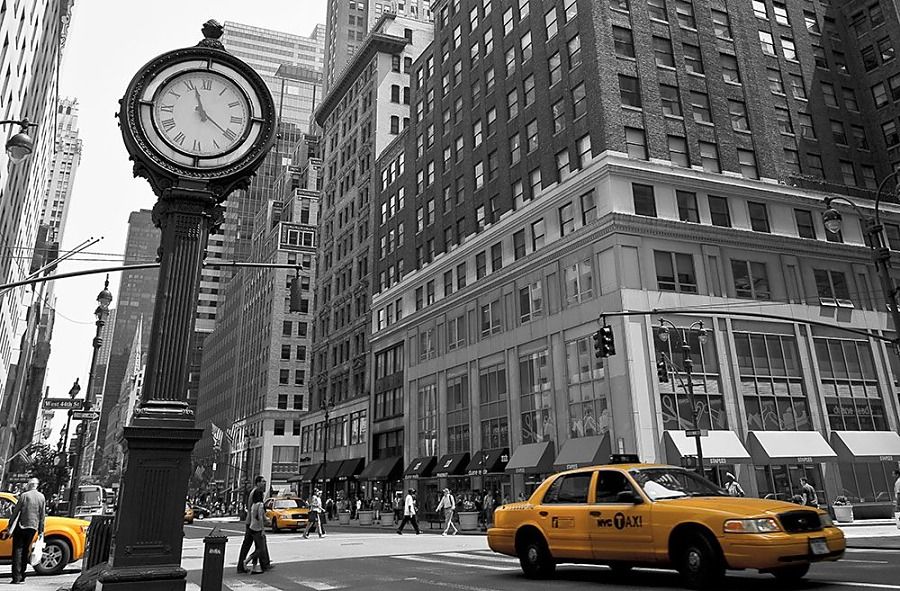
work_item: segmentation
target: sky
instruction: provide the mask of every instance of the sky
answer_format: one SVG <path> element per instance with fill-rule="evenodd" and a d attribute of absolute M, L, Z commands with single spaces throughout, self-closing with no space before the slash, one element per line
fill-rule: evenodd
<path fill-rule="evenodd" d="M 325 24 L 326 0 L 155 0 L 151 2 L 115 2 L 111 0 L 76 0 L 60 75 L 60 96 L 77 98 L 79 102 L 79 125 L 83 148 L 82 160 L 75 176 L 72 199 L 61 247 L 64 252 L 92 237 L 103 237 L 89 252 L 124 254 L 129 212 L 153 206 L 155 199 L 145 179 L 134 179 L 115 116 L 127 85 L 137 70 L 155 56 L 170 50 L 194 45 L 202 39 L 201 26 L 206 20 L 231 21 L 306 36 L 311 33 L 316 24 Z M 45 387 L 49 387 L 50 397 L 65 397 L 75 379 L 79 378 L 84 396 L 89 372 L 95 326 L 96 297 L 103 288 L 103 275 L 58 280 L 55 287 L 57 299 L 55 324 Z M 105 262 L 70 261 L 59 266 L 60 273 L 92 268 L 117 266 L 121 261 L 108 256 Z M 119 276 L 110 274 L 110 290 L 115 298 L 111 307 L 116 307 Z M 58 428 L 64 413 L 58 412 L 55 423 Z"/>

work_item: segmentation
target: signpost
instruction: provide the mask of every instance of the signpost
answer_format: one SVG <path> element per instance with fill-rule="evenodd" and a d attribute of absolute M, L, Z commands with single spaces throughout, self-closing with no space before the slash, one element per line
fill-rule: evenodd
<path fill-rule="evenodd" d="M 90 420 L 88 421 L 97 420 L 100 418 L 100 411 L 75 411 L 72 418 L 75 420 Z"/>
<path fill-rule="evenodd" d="M 73 410 L 71 409 L 77 410 L 82 408 L 84 400 L 83 399 L 61 398 L 45 398 L 42 403 L 42 408 L 48 410 Z"/>

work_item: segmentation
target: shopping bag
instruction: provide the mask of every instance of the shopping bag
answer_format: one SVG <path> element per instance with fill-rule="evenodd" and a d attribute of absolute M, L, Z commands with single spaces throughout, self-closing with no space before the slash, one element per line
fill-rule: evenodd
<path fill-rule="evenodd" d="M 895 523 L 898 529 L 900 529 L 900 511 L 896 511 L 894 514 Z"/>
<path fill-rule="evenodd" d="M 32 546 L 32 548 L 29 563 L 33 566 L 40 564 L 45 545 L 44 538 L 42 534 Z"/>

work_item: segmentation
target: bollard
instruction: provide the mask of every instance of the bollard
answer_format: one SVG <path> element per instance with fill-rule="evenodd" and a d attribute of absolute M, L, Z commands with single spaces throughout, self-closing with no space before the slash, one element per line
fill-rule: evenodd
<path fill-rule="evenodd" d="M 209 533 L 204 539 L 204 554 L 202 572 L 201 591 L 221 591 L 223 582 L 223 576 L 225 556 L 225 548 L 228 538 L 227 536 L 220 534 L 216 528 Z"/>

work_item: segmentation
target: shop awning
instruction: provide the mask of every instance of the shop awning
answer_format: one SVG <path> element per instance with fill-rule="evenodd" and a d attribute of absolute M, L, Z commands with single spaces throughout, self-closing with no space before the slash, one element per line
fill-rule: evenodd
<path fill-rule="evenodd" d="M 535 474 L 544 474 L 553 472 L 552 466 L 555 453 L 554 446 L 552 440 L 543 442 L 527 444 L 520 446 L 514 450 L 505 468 L 506 472 Z"/>
<path fill-rule="evenodd" d="M 503 473 L 509 461 L 509 453 L 508 448 L 492 449 L 482 450 L 473 455 L 466 470 L 469 475 L 481 475 L 489 473 Z"/>
<path fill-rule="evenodd" d="M 704 464 L 712 465 L 719 464 L 733 464 L 750 463 L 751 457 L 735 432 L 723 430 L 711 430 L 701 437 L 701 450 L 704 457 Z M 680 465 L 683 457 L 690 456 L 696 456 L 696 443 L 694 437 L 687 437 L 682 430 L 664 431 L 664 445 L 668 462 L 675 465 Z"/>
<path fill-rule="evenodd" d="M 318 475 L 318 479 L 323 480 L 331 480 L 335 478 L 342 464 L 342 460 L 335 460 L 333 461 L 328 461 L 325 465 L 324 470 Z"/>
<path fill-rule="evenodd" d="M 302 472 L 301 472 L 291 476 L 286 481 L 290 483 L 294 482 L 298 482 L 302 481 Z"/>
<path fill-rule="evenodd" d="M 368 463 L 359 475 L 359 480 L 373 481 L 394 480 L 399 478 L 402 464 L 402 456 L 392 456 L 390 457 L 376 459 Z"/>
<path fill-rule="evenodd" d="M 611 449 L 608 433 L 600 436 L 572 438 L 565 442 L 554 463 L 554 468 L 562 470 L 601 464 L 609 464 Z"/>
<path fill-rule="evenodd" d="M 302 476 L 302 482 L 313 482 L 319 479 L 319 475 L 322 470 L 322 465 L 320 461 L 319 463 L 309 466 L 303 471 Z"/>
<path fill-rule="evenodd" d="M 420 457 L 413 460 L 403 473 L 405 477 L 415 478 L 426 477 L 430 475 L 432 469 L 436 461 L 436 456 L 428 456 L 426 457 Z"/>
<path fill-rule="evenodd" d="M 839 461 L 856 463 L 877 462 L 892 462 L 900 460 L 900 434 L 892 431 L 834 431 L 831 435 L 831 442 Z"/>
<path fill-rule="evenodd" d="M 464 469 L 468 466 L 469 460 L 469 453 L 462 453 L 460 454 L 446 454 L 440 458 L 433 468 L 434 476 L 440 477 L 455 476 L 465 474 Z"/>
<path fill-rule="evenodd" d="M 343 461 L 339 470 L 336 476 L 337 480 L 342 481 L 354 478 L 362 471 L 364 463 L 364 458 L 351 458 Z"/>
<path fill-rule="evenodd" d="M 758 465 L 781 464 L 810 464 L 836 460 L 837 455 L 820 433 L 816 431 L 750 431 L 748 442 L 753 463 Z"/>

